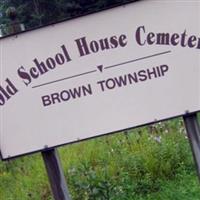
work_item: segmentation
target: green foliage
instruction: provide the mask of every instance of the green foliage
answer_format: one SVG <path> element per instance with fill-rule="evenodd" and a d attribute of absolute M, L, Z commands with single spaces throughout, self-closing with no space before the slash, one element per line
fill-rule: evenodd
<path fill-rule="evenodd" d="M 4 34 L 9 34 L 9 31 L 7 31 L 7 26 L 9 26 L 13 23 L 18 23 L 16 24 L 23 23 L 27 30 L 32 29 L 39 26 L 45 25 L 78 16 L 83 15 L 100 10 L 128 2 L 134 1 L 136 0 L 94 0 L 54 0 L 49 1 L 45 0 L 1 0 L 0 5 L 0 13 L 2 13 L 2 17 L 0 19 L 1 28 L 4 32 Z M 9 19 L 6 15 L 6 10 L 11 6 L 15 7 L 17 11 L 18 17 L 14 22 Z"/>
<path fill-rule="evenodd" d="M 181 120 L 174 120 L 170 122 L 160 123 L 155 125 L 129 131 L 74 144 L 60 149 L 61 158 L 65 174 L 73 200 L 156 200 L 169 200 L 173 199 L 178 200 L 186 200 L 190 199 L 195 200 L 199 199 L 200 191 L 197 179 L 189 145 Z M 25 200 L 29 199 L 34 200 L 50 200 L 52 199 L 43 163 L 39 155 L 35 155 L 22 158 L 4 163 L 0 163 L 0 196 L 2 200 Z"/>
<path fill-rule="evenodd" d="M 125 199 L 127 194 L 130 194 L 130 198 L 141 194 L 146 195 L 153 192 L 159 192 L 162 180 L 171 180 L 175 179 L 180 170 L 190 172 L 194 169 L 188 147 L 187 140 L 183 137 L 183 133 L 173 133 L 162 134 L 161 143 L 156 142 L 153 138 L 149 136 L 147 129 L 143 129 L 141 134 L 134 131 L 130 134 L 114 136 L 104 140 L 100 139 L 94 143 L 94 147 L 90 147 L 91 151 L 89 159 L 85 160 L 79 159 L 79 164 L 73 165 L 71 169 L 68 172 L 67 177 L 74 177 L 69 179 L 70 185 L 75 187 L 71 190 L 76 192 L 74 194 L 74 199 Z M 88 152 L 81 152 L 82 155 L 88 155 Z M 97 161 L 94 159 L 98 157 Z"/>

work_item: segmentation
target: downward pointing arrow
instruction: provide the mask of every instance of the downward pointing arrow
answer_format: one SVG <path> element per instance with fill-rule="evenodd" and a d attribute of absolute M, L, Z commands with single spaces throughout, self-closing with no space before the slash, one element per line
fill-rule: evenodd
<path fill-rule="evenodd" d="M 99 65 L 98 67 L 97 65 L 97 68 L 102 74 L 103 70 L 103 65 Z"/>

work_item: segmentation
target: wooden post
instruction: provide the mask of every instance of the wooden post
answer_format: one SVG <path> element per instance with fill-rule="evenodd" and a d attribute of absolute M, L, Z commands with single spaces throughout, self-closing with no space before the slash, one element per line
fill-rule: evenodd
<path fill-rule="evenodd" d="M 194 114 L 188 114 L 184 116 L 183 117 L 184 121 L 188 136 L 192 150 L 194 159 L 195 161 L 197 171 L 199 179 L 200 181 L 200 128 L 198 122 L 197 113 L 192 113 Z"/>
<path fill-rule="evenodd" d="M 42 154 L 46 168 L 48 175 L 54 198 L 56 200 L 71 200 L 68 190 L 64 175 L 63 170 L 62 170 L 60 161 L 57 150 L 55 149 L 50 149 L 52 150 L 43 151 Z"/>

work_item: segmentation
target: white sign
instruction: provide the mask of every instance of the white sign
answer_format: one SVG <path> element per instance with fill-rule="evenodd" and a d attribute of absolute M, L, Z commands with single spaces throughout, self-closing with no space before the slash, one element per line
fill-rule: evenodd
<path fill-rule="evenodd" d="M 91 15 L 50 26 L 15 36 L 5 38 L 0 41 L 1 56 L 0 109 L 1 116 L 0 121 L 0 148 L 3 159 L 9 158 L 41 150 L 45 148 L 61 145 L 153 122 L 200 110 L 200 14 L 200 1 L 170 1 L 166 0 L 158 1 L 150 0 L 148 1 L 141 1 Z"/>

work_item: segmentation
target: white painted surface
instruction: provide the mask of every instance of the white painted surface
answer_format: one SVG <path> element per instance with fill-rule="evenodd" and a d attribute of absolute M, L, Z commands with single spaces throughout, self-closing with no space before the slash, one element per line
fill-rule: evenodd
<path fill-rule="evenodd" d="M 5 88 L 5 81 L 8 77 L 18 90 L 0 109 L 1 116 L 0 121 L 0 149 L 4 159 L 40 150 L 46 146 L 51 147 L 116 131 L 152 122 L 156 120 L 161 120 L 184 114 L 187 111 L 192 112 L 200 110 L 200 49 L 170 45 L 147 45 L 141 46 L 136 42 L 135 33 L 138 27 L 145 26 L 146 32 L 163 33 L 175 33 L 182 34 L 186 29 L 188 36 L 200 37 L 200 1 L 157 1 L 156 0 L 141 1 L 87 16 L 29 32 L 0 40 L 1 56 L 1 79 L 1 86 Z M 37 58 L 40 62 L 52 57 L 61 51 L 60 45 L 65 45 L 71 58 L 70 62 L 61 65 L 34 80 L 27 87 L 16 71 L 22 66 L 27 70 L 35 66 L 33 59 Z M 167 65 L 170 69 L 161 77 L 116 88 L 102 92 L 101 87 L 96 82 L 152 68 L 161 65 Z M 84 36 L 89 41 L 114 36 L 118 36 L 122 34 L 127 35 L 127 46 L 108 50 L 80 57 L 75 40 Z M 93 94 L 80 98 L 43 107 L 42 96 L 71 89 L 85 84 L 91 84 Z M 35 88 L 31 87 L 91 71 L 96 70 L 95 72 Z M 128 61 L 146 57 L 167 51 L 171 52 L 155 56 L 111 68 L 105 68 L 111 66 Z M 102 74 L 97 68 L 100 64 L 104 66 Z M 146 34 L 142 34 L 143 39 Z"/>

